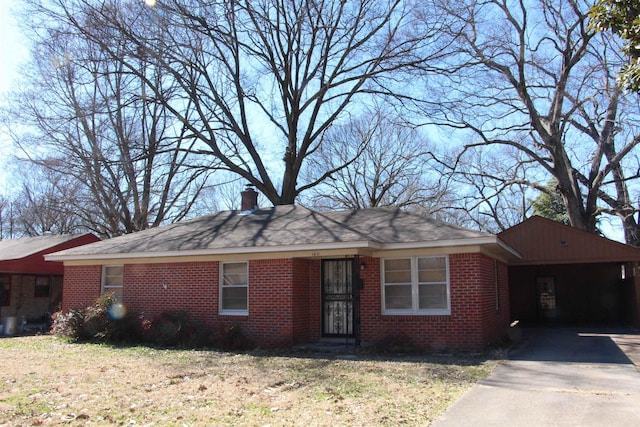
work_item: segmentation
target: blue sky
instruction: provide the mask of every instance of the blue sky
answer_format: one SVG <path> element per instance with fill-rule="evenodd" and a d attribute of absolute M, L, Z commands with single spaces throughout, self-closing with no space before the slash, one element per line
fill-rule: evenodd
<path fill-rule="evenodd" d="M 3 40 L 0 44 L 0 58 L 2 58 L 2 66 L 0 69 L 0 92 L 4 92 L 11 87 L 18 75 L 17 65 L 27 57 L 27 48 L 17 28 L 17 23 L 14 17 L 10 14 L 10 10 L 17 5 L 19 0 L 0 0 L 0 40 Z"/>
<path fill-rule="evenodd" d="M 10 13 L 11 9 L 18 7 L 23 0 L 0 0 L 0 64 L 0 102 L 4 102 L 3 96 L 16 83 L 19 76 L 19 65 L 28 59 L 28 49 L 26 41 L 22 37 L 17 25 L 17 19 Z M 8 136 L 0 128 L 0 194 L 7 195 L 6 190 L 9 185 L 9 179 L 7 158 L 10 154 L 10 144 Z M 607 236 L 617 240 L 623 239 L 618 219 L 608 221 L 603 218 L 601 226 Z"/>
<path fill-rule="evenodd" d="M 27 58 L 28 52 L 26 44 L 17 28 L 17 21 L 14 16 L 10 13 L 11 9 L 17 6 L 20 0 L 0 0 L 0 56 L 1 60 L 0 73 L 0 102 L 4 102 L 3 98 L 5 94 L 16 82 L 19 75 L 18 65 Z M 8 136 L 0 129 L 0 187 L 4 189 L 7 187 L 7 163 L 6 159 L 10 153 Z"/>

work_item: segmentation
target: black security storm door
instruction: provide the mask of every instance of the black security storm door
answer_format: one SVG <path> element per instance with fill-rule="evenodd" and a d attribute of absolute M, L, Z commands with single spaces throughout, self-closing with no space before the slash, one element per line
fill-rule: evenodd
<path fill-rule="evenodd" d="M 354 284 L 353 260 L 349 259 L 342 259 L 338 260 L 322 260 L 322 332 L 325 337 L 354 337 Z"/>

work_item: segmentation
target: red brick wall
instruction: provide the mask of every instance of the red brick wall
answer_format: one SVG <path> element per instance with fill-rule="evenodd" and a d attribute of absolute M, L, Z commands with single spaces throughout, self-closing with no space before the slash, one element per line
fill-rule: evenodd
<path fill-rule="evenodd" d="M 301 259 L 281 259 L 277 260 L 258 260 L 249 262 L 249 316 L 238 316 L 222 315 L 218 313 L 219 295 L 219 262 L 207 262 L 137 264 L 125 265 L 123 281 L 123 300 L 129 312 L 152 318 L 164 312 L 185 312 L 190 320 L 215 328 L 235 324 L 240 325 L 242 331 L 258 345 L 266 347 L 285 346 L 308 341 L 309 262 Z M 93 304 L 101 289 L 101 266 L 67 267 L 65 271 L 65 284 L 62 309 L 81 308 Z"/>
<path fill-rule="evenodd" d="M 93 304 L 95 300 L 100 294 L 101 290 L 102 270 L 102 266 L 74 266 L 70 267 L 66 266 L 64 270 L 64 280 L 62 302 L 62 310 L 67 311 L 70 309 L 83 308 Z"/>
<path fill-rule="evenodd" d="M 258 260 L 249 262 L 249 315 L 242 323 L 244 331 L 261 346 L 289 346 L 293 344 L 293 259 L 279 259 L 277 260 Z"/>
<path fill-rule="evenodd" d="M 217 262 L 189 262 L 187 263 L 136 264 L 125 265 L 123 281 L 123 301 L 130 312 L 142 315 L 148 318 L 152 318 L 164 312 L 185 312 L 191 320 L 212 324 L 218 309 L 218 291 L 219 269 Z"/>
<path fill-rule="evenodd" d="M 245 334 L 262 347 L 287 346 L 307 342 L 315 342 L 321 338 L 321 260 L 287 259 L 249 261 L 249 316 L 231 316 L 218 314 L 218 302 L 219 262 L 208 262 L 125 265 L 123 299 L 130 312 L 140 313 L 151 318 L 165 311 L 184 311 L 194 320 L 215 328 L 221 325 L 239 324 Z M 435 316 L 394 316 L 381 314 L 381 271 L 379 258 L 361 257 L 366 266 L 360 273 L 365 283 L 361 293 L 361 338 L 364 343 L 376 343 L 392 337 L 410 339 L 415 346 L 434 349 L 479 349 L 503 336 L 509 323 L 507 275 L 507 266 L 481 254 L 458 254 L 449 256 L 451 291 L 451 315 Z M 63 309 L 84 307 L 92 303 L 100 292 L 101 266 L 66 267 Z M 498 274 L 498 289 L 499 305 L 496 311 L 496 265 Z"/>
<path fill-rule="evenodd" d="M 481 272 L 482 294 L 482 306 L 483 342 L 488 343 L 496 342 L 507 334 L 510 321 L 509 308 L 509 295 L 507 265 L 485 256 L 481 256 L 479 268 Z"/>
<path fill-rule="evenodd" d="M 460 349 L 477 350 L 498 339 L 506 334 L 508 325 L 508 293 L 505 266 L 499 262 L 500 292 L 501 309 L 496 312 L 496 301 L 494 273 L 495 269 L 494 260 L 481 254 L 456 254 L 449 256 L 451 299 L 451 315 L 421 316 L 381 315 L 381 295 L 380 260 L 373 258 L 365 259 L 367 266 L 361 274 L 364 280 L 364 288 L 361 293 L 362 341 L 372 343 L 383 342 L 391 338 L 409 340 L 413 345 L 425 348 L 438 350 L 447 349 Z"/>
<path fill-rule="evenodd" d="M 322 329 L 322 301 L 321 278 L 321 262 L 319 259 L 309 260 L 309 342 L 316 342 L 321 339 Z"/>
<path fill-rule="evenodd" d="M 219 262 L 133 265 L 125 266 L 123 298 L 129 309 L 135 312 L 143 312 L 148 316 L 155 316 L 164 311 L 182 311 L 188 313 L 191 320 L 204 323 L 213 329 L 220 326 L 239 325 L 244 334 L 254 341 L 257 345 L 267 347 L 294 345 L 293 299 L 304 295 L 306 276 L 299 280 L 294 281 L 294 264 L 298 272 L 305 273 L 305 262 L 301 260 L 282 259 L 280 260 L 257 260 L 249 262 L 249 316 L 219 315 Z M 299 325 L 297 334 L 304 338 Z M 300 310 L 299 317 L 304 314 L 306 310 Z"/>
<path fill-rule="evenodd" d="M 292 297 L 293 311 L 293 338 L 294 344 L 306 343 L 310 341 L 310 304 L 309 267 L 310 261 L 301 259 L 293 259 L 293 272 L 292 276 L 293 284 L 293 293 Z"/>

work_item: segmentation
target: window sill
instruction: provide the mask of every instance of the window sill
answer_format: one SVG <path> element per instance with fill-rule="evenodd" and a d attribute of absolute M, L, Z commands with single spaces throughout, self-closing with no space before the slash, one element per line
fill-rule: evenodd
<path fill-rule="evenodd" d="M 395 316 L 436 316 L 451 315 L 451 310 L 430 310 L 426 311 L 424 310 L 420 311 L 408 310 L 386 310 L 382 311 L 382 315 Z"/>
<path fill-rule="evenodd" d="M 220 310 L 219 315 L 226 316 L 248 316 L 250 312 L 246 311 L 221 311 Z"/>

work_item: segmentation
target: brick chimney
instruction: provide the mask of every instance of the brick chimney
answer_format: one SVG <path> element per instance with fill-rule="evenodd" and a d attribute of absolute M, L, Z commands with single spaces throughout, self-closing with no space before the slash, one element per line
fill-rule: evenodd
<path fill-rule="evenodd" d="M 258 208 L 257 200 L 258 194 L 251 185 L 247 185 L 244 191 L 241 192 L 241 212 L 252 212 Z"/>

